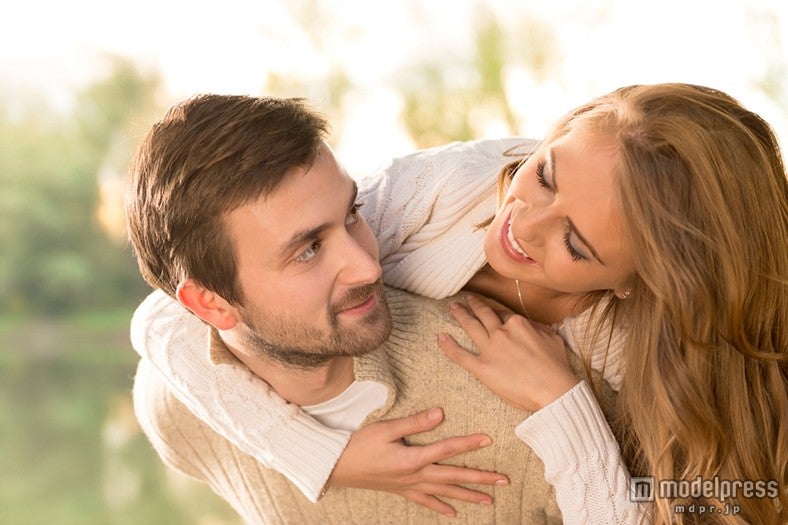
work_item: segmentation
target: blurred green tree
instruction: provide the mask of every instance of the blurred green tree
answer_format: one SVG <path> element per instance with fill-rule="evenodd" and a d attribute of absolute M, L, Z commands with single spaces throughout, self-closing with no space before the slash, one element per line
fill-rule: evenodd
<path fill-rule="evenodd" d="M 456 140 L 468 140 L 480 138 L 484 133 L 483 125 L 498 122 L 498 134 L 517 135 L 522 125 L 512 107 L 506 83 L 508 68 L 521 67 L 537 78 L 544 78 L 550 74 L 551 63 L 556 60 L 558 50 L 545 24 L 536 17 L 524 18 L 519 26 L 523 29 L 515 34 L 508 34 L 495 13 L 480 5 L 475 16 L 473 53 L 450 56 L 443 54 L 426 57 L 402 75 L 397 83 L 404 100 L 403 121 L 418 147 L 430 147 Z"/>
<path fill-rule="evenodd" d="M 78 94 L 73 108 L 64 114 L 56 114 L 45 107 L 27 108 L 11 116 L 8 111 L 0 117 L 0 184 L 5 189 L 0 195 L 0 288 L 0 314 L 29 314 L 34 312 L 51 316 L 62 313 L 134 305 L 146 291 L 129 252 L 102 229 L 95 213 L 99 204 L 98 172 L 105 166 L 108 153 L 119 143 L 127 142 L 126 134 L 132 121 L 150 113 L 154 109 L 159 78 L 154 74 L 144 74 L 128 61 L 112 58 L 110 74 Z"/>

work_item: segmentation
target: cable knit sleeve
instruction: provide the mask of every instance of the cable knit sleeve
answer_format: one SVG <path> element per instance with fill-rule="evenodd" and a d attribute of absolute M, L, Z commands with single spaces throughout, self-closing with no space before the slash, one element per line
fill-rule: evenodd
<path fill-rule="evenodd" d="M 629 486 L 630 476 L 621 456 L 618 445 L 589 386 L 585 381 L 581 381 L 578 385 L 550 404 L 533 414 L 514 429 L 516 435 L 528 444 L 542 460 L 545 466 L 545 479 L 555 487 L 557 501 L 566 524 L 636 524 L 649 522 L 647 509 L 634 502 L 629 502 Z"/>
<path fill-rule="evenodd" d="M 359 183 L 359 199 L 363 204 L 360 211 L 371 227 L 378 241 L 384 280 L 388 285 L 437 299 L 456 293 L 485 262 L 483 247 L 484 231 L 476 227 L 493 215 L 497 206 L 496 177 L 505 164 L 534 149 L 539 142 L 522 138 L 506 138 L 452 143 L 445 146 L 424 150 L 393 160 Z"/>
<path fill-rule="evenodd" d="M 326 482 L 350 437 L 350 432 L 329 429 L 318 423 L 298 407 L 283 400 L 261 379 L 242 366 L 212 363 L 208 350 L 210 328 L 162 291 L 155 291 L 146 298 L 136 310 L 131 323 L 131 342 L 137 352 L 152 363 L 176 398 L 218 433 L 265 465 L 283 474 L 312 501 L 317 501 Z"/>

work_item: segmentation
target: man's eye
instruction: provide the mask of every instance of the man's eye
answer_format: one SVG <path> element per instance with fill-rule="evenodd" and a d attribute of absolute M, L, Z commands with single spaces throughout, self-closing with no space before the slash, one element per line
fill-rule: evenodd
<path fill-rule="evenodd" d="M 306 249 L 299 255 L 293 260 L 298 263 L 305 263 L 311 261 L 315 257 L 316 257 L 320 248 L 320 241 L 316 240 Z"/>
<path fill-rule="evenodd" d="M 345 221 L 345 226 L 348 227 L 352 226 L 359 221 L 359 210 L 363 203 L 355 203 L 349 211 Z"/>

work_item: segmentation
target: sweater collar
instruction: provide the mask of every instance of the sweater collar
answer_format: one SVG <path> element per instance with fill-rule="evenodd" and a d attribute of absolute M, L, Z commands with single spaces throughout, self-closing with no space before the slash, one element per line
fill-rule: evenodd
<path fill-rule="evenodd" d="M 386 403 L 379 409 L 373 412 L 369 417 L 378 417 L 388 411 L 394 403 L 396 396 L 396 389 L 394 380 L 385 351 L 386 342 L 383 345 L 365 355 L 354 358 L 354 373 L 356 381 L 374 381 L 382 384 L 386 387 L 388 394 Z M 229 366 L 238 367 L 251 374 L 250 369 L 230 351 L 215 328 L 211 327 L 206 343 L 211 363 L 215 366 Z"/>

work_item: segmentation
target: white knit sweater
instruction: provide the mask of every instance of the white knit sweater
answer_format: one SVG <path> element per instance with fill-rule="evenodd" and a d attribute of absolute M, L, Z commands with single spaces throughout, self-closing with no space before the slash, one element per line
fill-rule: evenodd
<path fill-rule="evenodd" d="M 360 184 L 359 199 L 363 204 L 361 212 L 378 238 L 385 283 L 389 285 L 437 299 L 457 293 L 486 262 L 483 251 L 484 232 L 474 227 L 494 214 L 497 202 L 496 176 L 511 154 L 530 152 L 537 142 L 516 138 L 450 144 L 395 159 Z M 155 291 L 137 309 L 131 323 L 131 337 L 134 348 L 160 371 L 174 395 L 213 429 L 265 465 L 287 476 L 309 499 L 315 502 L 347 442 L 350 433 L 323 427 L 297 407 L 282 400 L 258 376 L 234 366 L 212 362 L 205 350 L 209 330 L 204 324 L 161 291 Z M 629 501 L 629 476 L 614 438 L 587 384 L 583 382 L 520 424 L 515 432 L 544 460 L 546 480 L 555 486 L 557 499 L 566 523 L 637 523 L 644 509 Z M 599 348 L 591 348 L 593 368 L 604 369 L 605 378 L 616 391 L 622 379 L 620 334 L 611 341 L 607 359 Z M 560 332 L 572 349 L 582 348 L 584 329 L 589 320 L 587 314 L 565 320 Z"/>

